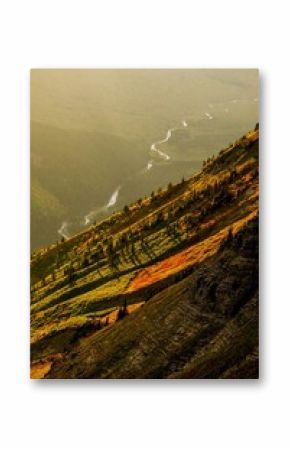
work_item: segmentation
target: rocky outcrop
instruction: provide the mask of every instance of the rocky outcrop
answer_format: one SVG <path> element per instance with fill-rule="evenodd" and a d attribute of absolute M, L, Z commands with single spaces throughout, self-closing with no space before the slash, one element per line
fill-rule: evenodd
<path fill-rule="evenodd" d="M 231 240 L 223 244 L 218 254 L 203 263 L 191 274 L 175 285 L 166 288 L 151 299 L 133 315 L 83 340 L 59 362 L 55 362 L 49 374 L 49 378 L 214 378 L 258 378 L 258 218 L 245 225 Z"/>

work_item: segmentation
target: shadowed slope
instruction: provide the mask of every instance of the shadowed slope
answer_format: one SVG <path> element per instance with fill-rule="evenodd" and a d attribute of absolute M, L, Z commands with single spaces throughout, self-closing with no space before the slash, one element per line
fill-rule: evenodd
<path fill-rule="evenodd" d="M 258 275 L 257 257 L 258 243 L 257 218 L 249 223 L 214 257 L 199 266 L 195 272 L 176 284 L 165 289 L 154 297 L 133 315 L 83 340 L 65 356 L 63 360 L 55 364 L 48 377 L 99 378 L 159 378 L 174 377 L 181 378 L 258 377 L 258 363 L 256 351 L 258 344 L 258 309 L 257 305 Z M 251 362 L 251 369 L 248 373 L 244 367 Z"/>

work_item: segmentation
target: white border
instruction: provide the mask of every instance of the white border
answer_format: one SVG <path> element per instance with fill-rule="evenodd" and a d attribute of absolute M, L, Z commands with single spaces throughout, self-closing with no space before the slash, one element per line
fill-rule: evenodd
<path fill-rule="evenodd" d="M 289 14 L 286 1 L 266 2 L 221 0 L 137 1 L 92 1 L 30 1 L 11 0 L 0 5 L 1 78 L 0 89 L 2 170 L 0 178 L 1 182 L 1 373 L 2 447 L 59 448 L 102 447 L 135 448 L 162 447 L 235 448 L 275 446 L 289 447 L 288 419 L 289 385 L 289 260 L 289 144 Z M 28 376 L 29 198 L 29 72 L 32 67 L 260 67 L 262 83 L 262 145 L 261 154 L 262 184 L 261 277 L 261 306 L 262 380 L 257 382 L 204 382 L 200 381 L 172 382 L 31 382 Z"/>

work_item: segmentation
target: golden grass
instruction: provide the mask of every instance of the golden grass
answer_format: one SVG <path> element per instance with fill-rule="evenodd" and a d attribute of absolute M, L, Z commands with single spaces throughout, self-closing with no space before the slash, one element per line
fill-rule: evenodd
<path fill-rule="evenodd" d="M 156 282 L 166 278 L 180 271 L 189 266 L 193 266 L 202 262 L 207 258 L 213 256 L 218 250 L 222 241 L 228 233 L 230 226 L 228 226 L 214 235 L 209 237 L 201 242 L 193 245 L 184 250 L 179 253 L 140 271 L 128 286 L 127 292 L 131 292 L 155 283 Z M 231 227 L 234 234 L 238 232 L 243 226 L 257 214 L 256 210 L 234 223 Z"/>
<path fill-rule="evenodd" d="M 55 360 L 59 360 L 64 356 L 60 353 L 58 353 L 50 356 L 45 359 L 37 361 L 38 362 L 32 362 L 30 369 L 30 378 L 33 379 L 43 379 L 45 376 L 50 370 L 52 365 Z"/>
<path fill-rule="evenodd" d="M 52 365 L 52 361 L 44 361 L 46 362 L 41 362 L 33 364 L 32 365 L 30 371 L 30 378 L 33 379 L 43 379 L 45 376 L 50 370 Z"/>

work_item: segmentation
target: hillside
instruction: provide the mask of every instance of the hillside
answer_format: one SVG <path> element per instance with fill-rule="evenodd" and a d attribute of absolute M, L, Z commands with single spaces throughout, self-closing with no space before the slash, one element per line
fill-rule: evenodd
<path fill-rule="evenodd" d="M 252 378 L 258 377 L 258 199 L 259 195 L 258 164 L 259 131 L 257 127 L 215 156 L 208 159 L 200 172 L 188 179 L 155 192 L 69 239 L 34 253 L 31 260 L 31 341 L 32 377 L 71 378 Z"/>
<path fill-rule="evenodd" d="M 146 165 L 148 157 L 147 151 L 143 151 L 138 142 L 130 142 L 123 138 L 99 132 L 72 130 L 65 130 L 31 121 L 31 229 L 32 249 L 40 248 L 61 238 L 57 232 L 62 222 L 75 217 L 75 222 L 70 225 L 70 232 L 79 229 L 79 225 L 88 211 L 104 204 L 108 199 L 113 179 L 117 185 L 131 173 Z"/>

